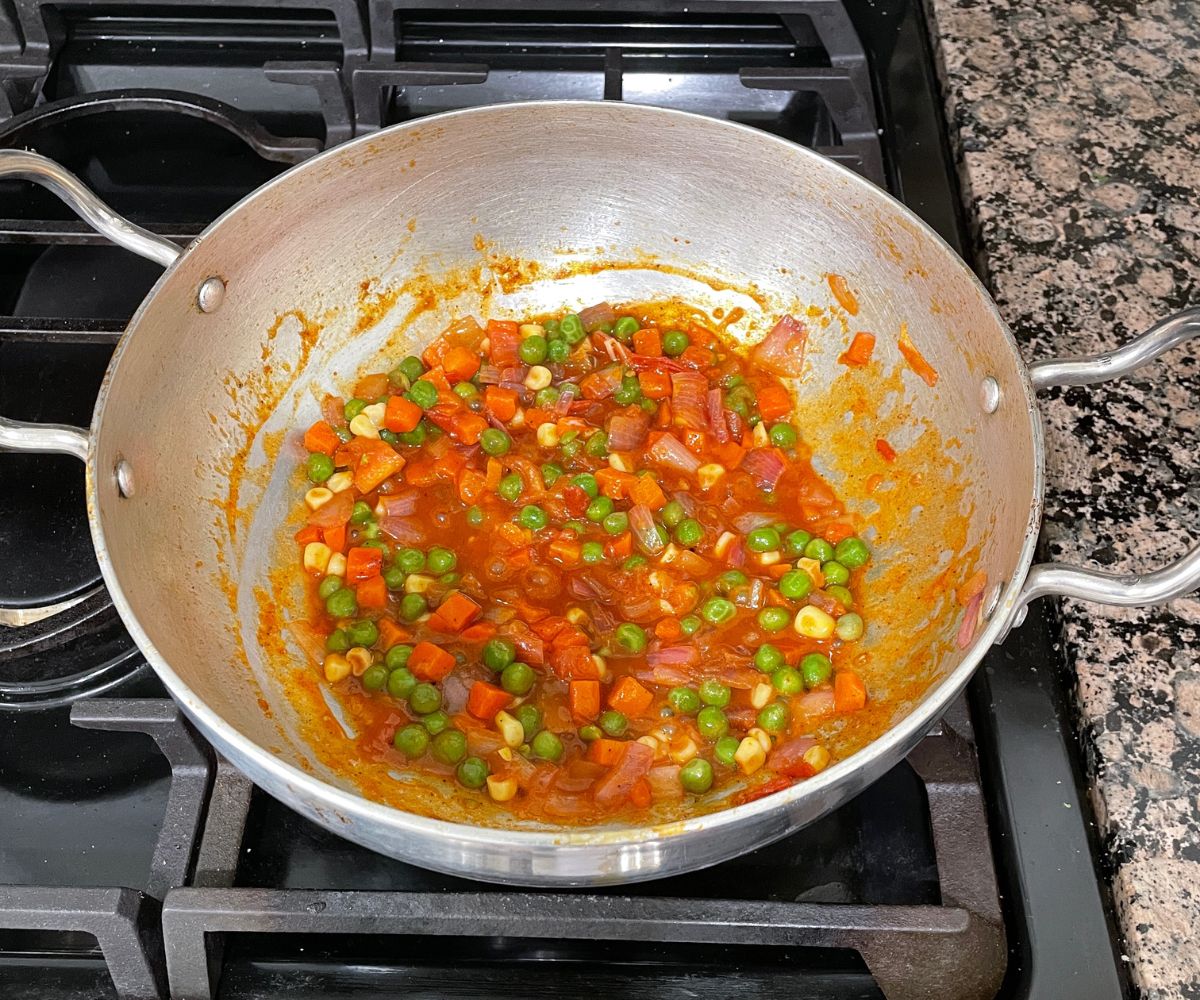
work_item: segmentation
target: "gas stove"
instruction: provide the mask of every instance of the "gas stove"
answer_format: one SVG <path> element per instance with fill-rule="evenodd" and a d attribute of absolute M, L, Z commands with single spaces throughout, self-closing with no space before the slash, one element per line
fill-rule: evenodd
<path fill-rule="evenodd" d="M 0 704 L 0 994 L 7 998 L 352 996 L 371 991 L 450 997 L 572 997 L 604 990 L 624 997 L 726 996 L 1111 998 L 1126 994 L 1081 775 L 1053 621 L 1037 613 L 987 658 L 967 696 L 904 762 L 852 802 L 797 835 L 706 871 L 624 888 L 555 893 L 470 883 L 383 858 L 314 826 L 254 788 L 188 727 L 128 638 L 105 593 L 87 536 L 82 469 L 66 456 L 0 455 Z M 898 195 L 960 251 L 964 233 L 922 12 L 911 0 L 691 0 L 383 2 L 248 0 L 232 7 L 149 0 L 16 1 L 0 9 L 0 146 L 30 148 L 59 160 L 132 221 L 183 245 L 252 188 L 329 146 L 412 117 L 476 104 L 540 98 L 588 98 L 657 104 L 744 122 L 819 150 Z M 122 327 L 158 275 L 152 266 L 106 245 L 42 189 L 0 183 L 0 414 L 83 425 Z"/>

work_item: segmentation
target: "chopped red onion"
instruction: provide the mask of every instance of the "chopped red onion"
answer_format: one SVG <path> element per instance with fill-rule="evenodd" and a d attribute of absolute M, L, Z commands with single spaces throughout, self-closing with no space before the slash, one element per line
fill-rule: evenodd
<path fill-rule="evenodd" d="M 708 391 L 707 400 L 707 415 L 709 426 L 716 441 L 721 444 L 727 443 L 730 438 L 728 427 L 725 418 L 722 400 L 722 392 L 720 387 L 714 387 Z"/>
<path fill-rule="evenodd" d="M 380 498 L 380 505 L 383 509 L 383 518 L 398 518 L 413 514 L 417 509 L 419 497 L 419 493 L 413 489 Z"/>
<path fill-rule="evenodd" d="M 665 357 L 651 357 L 639 355 L 631 355 L 627 362 L 635 371 L 652 371 L 670 373 L 685 371 L 687 367 L 676 359 Z"/>
<path fill-rule="evenodd" d="M 704 431 L 709 430 L 706 394 L 708 383 L 704 376 L 696 372 L 685 371 L 672 374 L 672 410 L 676 423 L 690 429 Z"/>
<path fill-rule="evenodd" d="M 476 377 L 479 383 L 485 385 L 498 385 L 501 380 L 501 369 L 491 364 L 485 363 L 480 366 Z"/>
<path fill-rule="evenodd" d="M 665 544 L 659 535 L 650 508 L 644 504 L 636 504 L 630 509 L 629 514 L 630 527 L 642 551 L 649 555 L 657 555 L 665 549 Z"/>
<path fill-rule="evenodd" d="M 692 517 L 696 515 L 698 507 L 695 497 L 689 491 L 678 490 L 671 494 L 673 500 L 679 503 L 687 516 Z"/>
<path fill-rule="evenodd" d="M 737 413 L 733 411 L 726 411 L 725 415 L 728 426 L 731 439 L 737 442 L 741 442 L 744 432 L 742 417 Z"/>
<path fill-rule="evenodd" d="M 651 446 L 648 451 L 649 456 L 655 461 L 662 465 L 687 475 L 694 475 L 700 466 L 700 460 L 670 433 L 662 433 Z"/>
<path fill-rule="evenodd" d="M 765 369 L 777 375 L 787 377 L 795 377 L 800 375 L 803 368 L 807 331 L 803 324 L 790 315 L 783 315 L 764 340 L 757 345 L 751 353 L 752 359 Z"/>
<path fill-rule="evenodd" d="M 650 423 L 650 415 L 640 408 L 635 411 L 621 411 L 613 414 L 607 422 L 608 450 L 621 452 L 639 449 L 646 439 Z"/>
<path fill-rule="evenodd" d="M 622 380 L 621 369 L 619 365 L 613 365 L 588 374 L 580 383 L 580 389 L 583 396 L 590 400 L 600 400 L 612 395 L 620 385 Z"/>
<path fill-rule="evenodd" d="M 380 531 L 397 543 L 404 545 L 414 545 L 424 540 L 424 534 L 420 526 L 412 520 L 400 517 L 385 517 L 379 521 Z"/>
<path fill-rule="evenodd" d="M 597 345 L 611 360 L 623 363 L 631 363 L 635 356 L 619 340 L 600 332 L 591 334 Z"/>
<path fill-rule="evenodd" d="M 600 326 L 607 323 L 615 323 L 617 316 L 615 309 L 608 302 L 602 302 L 581 310 L 578 315 L 583 326 L 589 333 L 595 330 Z"/>
<path fill-rule="evenodd" d="M 766 512 L 745 513 L 733 519 L 733 524 L 739 532 L 746 534 L 757 528 L 773 524 L 778 519 L 776 515 Z"/>
<path fill-rule="evenodd" d="M 965 649 L 969 647 L 975 636 L 979 618 L 979 611 L 984 594 L 980 592 L 969 601 L 964 610 L 964 616 L 957 635 L 957 643 L 960 649 Z"/>
<path fill-rule="evenodd" d="M 651 666 L 670 665 L 692 665 L 698 663 L 700 659 L 700 651 L 694 646 L 689 645 L 685 646 L 670 646 L 646 653 L 646 662 Z"/>
<path fill-rule="evenodd" d="M 554 415 L 561 417 L 567 415 L 570 411 L 572 403 L 576 400 L 579 394 L 579 387 L 574 383 L 567 382 L 561 387 L 560 394 L 553 408 Z"/>
<path fill-rule="evenodd" d="M 754 448 L 747 452 L 741 463 L 741 469 L 749 474 L 759 488 L 767 492 L 773 492 L 784 474 L 786 467 L 785 457 L 776 448 Z"/>

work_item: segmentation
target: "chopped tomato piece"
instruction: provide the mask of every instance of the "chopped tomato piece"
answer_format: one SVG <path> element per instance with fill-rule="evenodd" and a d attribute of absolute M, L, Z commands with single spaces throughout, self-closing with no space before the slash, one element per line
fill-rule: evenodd
<path fill-rule="evenodd" d="M 374 373 L 359 379 L 354 388 L 354 397 L 368 401 L 373 401 L 378 399 L 388 392 L 389 380 L 386 374 Z"/>
<path fill-rule="evenodd" d="M 605 553 L 610 559 L 623 561 L 633 555 L 633 541 L 632 534 L 627 531 L 618 536 L 609 539 L 605 544 Z"/>
<path fill-rule="evenodd" d="M 873 352 L 876 340 L 873 334 L 865 332 L 857 332 L 853 338 L 848 348 L 839 358 L 840 363 L 850 366 L 864 366 L 870 362 Z"/>
<path fill-rule="evenodd" d="M 599 669 L 586 646 L 571 645 L 554 649 L 550 656 L 550 665 L 561 680 L 598 680 L 600 676 Z"/>
<path fill-rule="evenodd" d="M 897 456 L 897 452 L 892 447 L 885 439 L 880 438 L 875 441 L 875 449 L 886 462 L 893 462 Z"/>
<path fill-rule="evenodd" d="M 648 398 L 661 400 L 670 397 L 672 390 L 672 384 L 669 372 L 643 371 L 638 374 L 639 385 L 643 394 Z"/>
<path fill-rule="evenodd" d="M 346 579 L 353 582 L 362 581 L 381 574 L 382 570 L 382 553 L 379 549 L 371 547 L 352 547 L 346 555 Z"/>
<path fill-rule="evenodd" d="M 849 287 L 844 277 L 839 274 L 829 273 L 827 277 L 828 284 L 835 298 L 845 311 L 852 316 L 857 315 L 859 308 L 857 299 Z"/>
<path fill-rule="evenodd" d="M 439 478 L 433 461 L 426 459 L 409 462 L 405 470 L 405 481 L 413 485 L 420 487 L 433 485 Z"/>
<path fill-rule="evenodd" d="M 408 667 L 416 677 L 424 681 L 436 682 L 444 679 L 454 667 L 455 659 L 453 655 L 428 641 L 421 641 L 415 645 L 408 661 Z"/>
<path fill-rule="evenodd" d="M 757 398 L 759 412 L 763 420 L 767 422 L 775 422 L 789 415 L 792 410 L 792 399 L 786 388 L 780 382 L 772 382 L 762 386 L 758 391 Z"/>
<path fill-rule="evenodd" d="M 937 371 L 931 366 L 908 336 L 906 325 L 902 325 L 898 345 L 900 351 L 911 369 L 930 387 L 936 386 L 939 376 Z"/>
<path fill-rule="evenodd" d="M 487 335 L 489 342 L 489 354 L 493 364 L 501 368 L 514 366 L 519 363 L 519 325 L 514 321 L 488 320 Z"/>
<path fill-rule="evenodd" d="M 501 688 L 484 681 L 476 681 L 472 686 L 469 693 L 467 703 L 467 711 L 476 718 L 485 721 L 490 721 L 511 703 L 512 697 L 509 693 Z"/>
<path fill-rule="evenodd" d="M 635 477 L 631 474 L 610 468 L 601 468 L 596 470 L 595 477 L 598 485 L 603 496 L 616 500 L 626 497 L 628 487 L 632 484 Z"/>
<path fill-rule="evenodd" d="M 339 447 L 341 443 L 332 427 L 322 419 L 312 424 L 305 433 L 303 442 L 304 446 L 309 452 L 320 453 L 332 456 Z"/>

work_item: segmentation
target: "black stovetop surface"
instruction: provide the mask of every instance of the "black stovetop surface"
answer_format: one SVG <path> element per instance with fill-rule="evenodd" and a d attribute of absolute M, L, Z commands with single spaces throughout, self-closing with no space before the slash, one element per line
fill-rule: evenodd
<path fill-rule="evenodd" d="M 1128 991 L 1093 853 L 1094 826 L 1082 780 L 1054 622 L 1037 613 L 990 655 L 945 729 L 861 796 L 795 836 L 702 873 L 575 896 L 480 885 L 384 859 L 323 830 L 217 770 L 181 779 L 146 733 L 73 726 L 67 701 L 91 695 L 80 716 L 133 715 L 165 696 L 105 603 L 86 535 L 81 474 L 70 458 L 0 456 L 0 548 L 14 563 L 0 578 L 0 611 L 77 601 L 73 608 L 36 624 L 0 630 L 0 774 L 0 929 L 0 996 L 48 998 L 117 995 L 104 961 L 117 952 L 55 913 L 52 889 L 134 889 L 135 929 L 155 970 L 147 979 L 165 991 L 159 928 L 166 925 L 173 986 L 205 963 L 187 932 L 224 931 L 212 965 L 220 997 L 392 995 L 569 997 L 603 990 L 622 996 L 904 996 L 927 978 L 921 956 L 840 931 L 821 941 L 800 924 L 814 915 L 884 923 L 914 916 L 923 948 L 949 913 L 1002 911 L 987 940 L 1008 951 L 999 996 L 1116 998 Z M 0 145 L 24 145 L 60 159 L 133 219 L 183 243 L 240 196 L 330 141 L 414 115 L 494 100 L 565 96 L 662 102 L 748 122 L 819 148 L 886 185 L 962 251 L 963 229 L 922 15 L 908 0 L 840 4 L 822 1 L 668 3 L 655 0 L 573 3 L 374 4 L 367 19 L 353 0 L 315 7 L 269 0 L 233 7 L 78 2 L 46 18 L 38 0 L 20 1 L 0 17 L 18 20 L 26 45 L 16 54 L 0 45 L 0 79 L 16 117 L 0 124 Z M 0 183 L 0 413 L 83 424 L 121 327 L 156 277 L 156 269 L 91 237 L 44 191 Z M 354 923 L 344 912 L 369 896 L 460 924 L 452 931 Z M 937 828 L 974 802 L 987 808 L 969 843 L 936 842 Z M 257 907 L 278 917 L 283 933 L 231 919 Z M 185 784 L 218 802 L 203 819 L 203 794 L 179 811 Z M 162 867 L 164 828 L 186 856 Z M 562 922 L 560 934 L 528 922 L 539 914 Z M 198 847 L 180 813 L 204 825 Z M 942 982 L 936 995 L 955 996 L 956 982 Z M 938 769 L 950 753 L 953 781 Z"/>

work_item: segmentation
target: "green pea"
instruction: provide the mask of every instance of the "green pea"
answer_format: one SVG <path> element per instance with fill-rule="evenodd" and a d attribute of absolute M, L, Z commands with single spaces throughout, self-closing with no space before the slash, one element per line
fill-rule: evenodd
<path fill-rule="evenodd" d="M 498 673 L 516 660 L 516 648 L 513 642 L 504 638 L 497 637 L 488 640 L 485 644 L 482 651 L 482 660 L 485 666 Z"/>
<path fill-rule="evenodd" d="M 802 570 L 792 570 L 782 576 L 778 583 L 780 593 L 785 597 L 791 600 L 801 600 L 807 597 L 813 588 L 813 580 Z"/>
<path fill-rule="evenodd" d="M 600 542 L 592 540 L 583 543 L 581 549 L 581 560 L 586 564 L 595 564 L 605 561 L 604 545 Z"/>
<path fill-rule="evenodd" d="M 438 710 L 441 705 L 441 693 L 432 683 L 423 682 L 415 685 L 408 695 L 409 704 L 413 712 L 420 715 L 424 715 Z"/>
<path fill-rule="evenodd" d="M 760 627 L 769 632 L 778 632 L 784 630 L 792 617 L 785 608 L 772 606 L 763 608 L 758 614 L 757 621 Z"/>
<path fill-rule="evenodd" d="M 613 398 L 618 405 L 626 406 L 640 403 L 642 396 L 639 382 L 636 378 L 625 378 L 620 386 L 614 391 Z"/>
<path fill-rule="evenodd" d="M 519 474 L 512 473 L 502 478 L 497 488 L 498 495 L 503 499 L 510 502 L 514 502 L 519 499 L 523 489 L 523 481 Z"/>
<path fill-rule="evenodd" d="M 548 343 L 545 337 L 538 335 L 533 335 L 521 341 L 518 350 L 519 358 L 525 363 L 531 365 L 539 364 L 546 359 L 548 352 Z"/>
<path fill-rule="evenodd" d="M 789 715 L 788 707 L 785 703 L 776 701 L 766 706 L 758 712 L 757 721 L 759 726 L 768 733 L 777 734 L 787 729 Z"/>
<path fill-rule="evenodd" d="M 373 646 L 379 637 L 379 632 L 375 622 L 363 619 L 352 623 L 345 629 L 353 645 L 365 647 Z"/>
<path fill-rule="evenodd" d="M 861 638 L 865 629 L 862 617 L 856 613 L 850 612 L 837 619 L 835 627 L 835 635 L 843 641 L 855 641 Z"/>
<path fill-rule="evenodd" d="M 595 522 L 601 522 L 606 517 L 613 512 L 614 504 L 610 498 L 605 496 L 598 496 L 590 502 L 586 510 L 585 515 L 588 520 Z"/>
<path fill-rule="evenodd" d="M 551 318 L 542 323 L 543 328 L 547 336 L 551 338 L 561 337 L 561 322 L 557 319 Z"/>
<path fill-rule="evenodd" d="M 411 381 L 399 366 L 389 371 L 388 378 L 391 385 L 403 391 L 407 391 L 410 387 Z"/>
<path fill-rule="evenodd" d="M 309 455 L 307 463 L 307 475 L 309 480 L 316 484 L 324 483 L 333 475 L 335 467 L 332 458 L 320 452 L 315 452 Z"/>
<path fill-rule="evenodd" d="M 825 587 L 827 595 L 842 605 L 843 608 L 850 609 L 854 607 L 854 598 L 850 591 L 844 586 L 835 585 Z"/>
<path fill-rule="evenodd" d="M 564 316 L 560 322 L 560 329 L 563 336 L 568 343 L 572 345 L 576 344 L 583 340 L 586 335 L 586 332 L 578 315 L 572 313 Z"/>
<path fill-rule="evenodd" d="M 455 765 L 465 757 L 467 750 L 467 741 L 465 735 L 457 729 L 446 729 L 433 738 L 431 749 L 432 755 L 441 762 L 448 765 Z"/>
<path fill-rule="evenodd" d="M 755 653 L 754 662 L 757 669 L 766 673 L 771 673 L 783 666 L 785 662 L 784 654 L 775 646 L 769 643 L 763 643 Z"/>
<path fill-rule="evenodd" d="M 386 683 L 388 693 L 393 697 L 399 699 L 408 699 L 412 694 L 418 683 L 414 675 L 405 667 L 400 667 L 389 672 Z"/>
<path fill-rule="evenodd" d="M 550 341 L 548 345 L 547 356 L 549 361 L 560 364 L 568 360 L 571 352 L 571 345 L 564 339 L 555 339 Z"/>
<path fill-rule="evenodd" d="M 343 580 L 340 576 L 330 575 L 323 578 L 318 587 L 318 596 L 323 600 L 327 599 L 334 593 L 341 589 L 345 585 Z"/>
<path fill-rule="evenodd" d="M 522 508 L 517 517 L 518 522 L 524 527 L 533 531 L 540 531 L 548 525 L 548 516 L 542 508 L 536 505 L 527 505 Z"/>
<path fill-rule="evenodd" d="M 562 467 L 554 463 L 546 463 L 541 466 L 541 472 L 545 486 L 550 488 L 564 473 Z"/>
<path fill-rule="evenodd" d="M 690 344 L 690 339 L 686 333 L 678 330 L 670 330 L 663 333 L 662 344 L 664 354 L 670 357 L 676 357 L 682 354 Z"/>
<path fill-rule="evenodd" d="M 834 549 L 832 545 L 823 539 L 817 538 L 813 538 L 805 547 L 804 552 L 804 556 L 818 561 L 823 563 L 834 558 Z"/>
<path fill-rule="evenodd" d="M 325 642 L 325 647 L 328 652 L 342 653 L 346 652 L 353 644 L 346 630 L 339 628 L 329 634 Z"/>
<path fill-rule="evenodd" d="M 478 789 L 484 785 L 488 776 L 488 765 L 478 757 L 468 757 L 459 764 L 456 770 L 456 777 L 463 786 L 470 789 Z"/>
<path fill-rule="evenodd" d="M 781 543 L 780 535 L 775 528 L 767 526 L 754 529 L 746 535 L 746 547 L 755 552 L 769 552 L 779 550 Z"/>
<path fill-rule="evenodd" d="M 571 531 L 577 535 L 583 535 L 587 530 L 587 526 L 584 522 L 572 520 L 564 523 L 563 527 L 567 530 Z"/>
<path fill-rule="evenodd" d="M 395 565 L 407 574 L 419 573 L 425 568 L 426 562 L 425 554 L 416 548 L 404 548 L 397 553 L 395 559 Z"/>
<path fill-rule="evenodd" d="M 375 523 L 368 523 L 361 527 L 360 531 L 363 537 L 368 540 L 361 543 L 365 546 L 370 547 L 378 547 L 382 549 L 386 549 L 386 543 L 378 541 L 380 530 L 379 525 Z"/>
<path fill-rule="evenodd" d="M 608 736 L 616 738 L 621 736 L 628 730 L 628 718 L 622 713 L 615 710 L 607 710 L 601 714 L 597 721 L 600 727 Z"/>
<path fill-rule="evenodd" d="M 419 447 L 424 444 L 428 435 L 428 428 L 422 420 L 413 431 L 400 433 L 397 436 L 401 444 L 412 447 Z"/>
<path fill-rule="evenodd" d="M 714 758 L 719 762 L 727 766 L 733 766 L 735 762 L 735 755 L 739 745 L 739 740 L 735 737 L 726 735 L 719 738 L 716 742 L 714 749 Z"/>
<path fill-rule="evenodd" d="M 722 708 L 726 707 L 731 699 L 731 691 L 729 687 L 714 678 L 707 678 L 700 684 L 698 693 L 701 701 L 706 705 Z"/>
<path fill-rule="evenodd" d="M 513 714 L 522 727 L 525 741 L 530 741 L 541 730 L 543 722 L 542 712 L 534 705 L 526 703 L 517 707 Z"/>
<path fill-rule="evenodd" d="M 727 595 L 748 584 L 748 577 L 742 571 L 734 569 L 726 571 L 719 576 L 715 584 L 715 588 L 719 594 Z"/>
<path fill-rule="evenodd" d="M 380 439 L 394 446 L 399 444 L 400 440 L 398 435 L 385 428 L 379 429 Z"/>
<path fill-rule="evenodd" d="M 386 587 L 390 590 L 398 590 L 403 589 L 407 576 L 407 574 L 398 566 L 393 565 L 383 572 L 383 577 Z"/>
<path fill-rule="evenodd" d="M 632 336 L 641 326 L 637 319 L 631 316 L 621 316 L 616 322 L 613 329 L 613 335 L 623 341 L 628 341 Z"/>
<path fill-rule="evenodd" d="M 604 732 L 597 726 L 590 723 L 579 728 L 578 732 L 579 738 L 585 742 L 591 742 L 602 737 Z"/>
<path fill-rule="evenodd" d="M 410 382 L 414 382 L 424 374 L 426 370 L 425 366 L 420 358 L 411 355 L 406 357 L 399 363 L 398 370 L 408 378 Z"/>
<path fill-rule="evenodd" d="M 784 666 L 772 672 L 771 683 L 779 693 L 788 696 L 799 694 L 804 690 L 802 675 L 792 667 Z"/>
<path fill-rule="evenodd" d="M 428 748 L 430 741 L 430 735 L 420 724 L 410 724 L 396 730 L 393 739 L 394 748 L 411 758 L 416 758 L 422 756 Z"/>
<path fill-rule="evenodd" d="M 501 672 L 500 681 L 501 687 L 509 693 L 518 696 L 526 695 L 532 688 L 536 680 L 536 676 L 532 668 L 523 662 L 517 661 L 506 666 Z"/>
<path fill-rule="evenodd" d="M 484 520 L 484 512 L 478 505 L 473 505 L 466 511 L 466 518 L 469 525 L 473 527 L 478 527 L 482 525 Z"/>
<path fill-rule="evenodd" d="M 706 706 L 700 710 L 696 717 L 696 725 L 701 736 L 710 742 L 718 739 L 727 733 L 729 725 L 728 720 L 724 712 L 718 706 Z"/>
<path fill-rule="evenodd" d="M 572 485 L 576 486 L 583 490 L 591 498 L 599 498 L 599 486 L 595 476 L 590 473 L 582 473 L 573 477 L 571 481 Z"/>
<path fill-rule="evenodd" d="M 360 681 L 365 690 L 372 691 L 376 691 L 382 689 L 387 680 L 388 674 L 387 668 L 382 664 L 376 663 L 366 669 L 361 676 Z"/>
<path fill-rule="evenodd" d="M 344 404 L 343 412 L 344 418 L 347 423 L 351 422 L 354 418 L 361 414 L 368 404 L 367 401 L 356 398 L 352 398 Z"/>
<path fill-rule="evenodd" d="M 723 624 L 733 619 L 736 614 L 736 608 L 733 603 L 723 598 L 714 597 L 707 600 L 701 608 L 700 613 L 705 620 L 712 624 Z"/>
<path fill-rule="evenodd" d="M 400 617 L 405 621 L 415 621 L 427 612 L 428 608 L 426 598 L 421 594 L 405 594 L 400 603 L 399 610 Z"/>
<path fill-rule="evenodd" d="M 870 551 L 867 545 L 859 538 L 852 536 L 841 540 L 837 545 L 835 551 L 835 559 L 849 569 L 859 568 L 867 563 L 870 559 Z"/>
<path fill-rule="evenodd" d="M 621 650 L 632 655 L 638 655 L 645 650 L 647 643 L 646 632 L 638 625 L 631 622 L 623 622 L 616 627 L 614 634 L 614 643 Z"/>
<path fill-rule="evenodd" d="M 597 430 L 588 436 L 585 446 L 585 452 L 590 456 L 596 458 L 605 458 L 608 454 L 608 435 L 602 430 Z"/>
<path fill-rule="evenodd" d="M 702 621 L 697 615 L 686 615 L 680 622 L 681 630 L 685 636 L 692 636 L 702 625 Z"/>
<path fill-rule="evenodd" d="M 669 528 L 674 529 L 683 521 L 686 516 L 686 512 L 682 504 L 676 500 L 671 500 L 666 503 L 662 510 L 660 515 L 664 524 Z"/>
<path fill-rule="evenodd" d="M 603 519 L 602 526 L 604 531 L 610 535 L 620 535 L 627 531 L 629 526 L 629 519 L 627 514 L 622 511 L 617 511 L 608 515 Z"/>
<path fill-rule="evenodd" d="M 689 548 L 698 544 L 704 538 L 704 529 L 698 521 L 692 518 L 686 518 L 679 522 L 674 531 L 675 540 L 682 546 Z"/>
<path fill-rule="evenodd" d="M 797 444 L 798 436 L 796 429 L 789 423 L 775 423 L 768 431 L 769 439 L 774 446 L 783 449 L 793 448 Z"/>
<path fill-rule="evenodd" d="M 422 716 L 421 723 L 431 736 L 435 736 L 448 728 L 450 724 L 450 716 L 443 710 L 440 709 Z"/>
<path fill-rule="evenodd" d="M 542 730 L 530 742 L 531 749 L 534 755 L 542 759 L 553 761 L 558 761 L 563 755 L 563 744 L 558 736 L 548 730 Z"/>
<path fill-rule="evenodd" d="M 812 538 L 810 534 L 803 530 L 796 530 L 789 533 L 784 539 L 784 551 L 786 555 L 793 558 L 801 556 Z"/>
<path fill-rule="evenodd" d="M 348 618 L 356 614 L 358 610 L 357 600 L 355 591 L 349 588 L 342 587 L 329 596 L 326 601 L 326 610 L 331 617 L 338 618 Z"/>
<path fill-rule="evenodd" d="M 645 557 L 637 553 L 626 558 L 622 563 L 622 570 L 631 571 L 647 565 L 647 561 Z"/>
<path fill-rule="evenodd" d="M 800 671 L 806 688 L 813 689 L 827 682 L 832 674 L 832 664 L 828 657 L 819 653 L 809 653 L 800 661 Z"/>
<path fill-rule="evenodd" d="M 491 427 L 483 431 L 479 440 L 481 448 L 485 453 L 491 456 L 499 456 L 508 452 L 511 446 L 511 439 L 506 432 L 497 428 Z"/>
<path fill-rule="evenodd" d="M 850 572 L 844 565 L 836 561 L 833 560 L 823 563 L 821 569 L 827 585 L 836 585 L 840 586 L 847 583 L 850 576 Z"/>
<path fill-rule="evenodd" d="M 701 794 L 709 790 L 713 782 L 713 771 L 710 763 L 702 757 L 695 757 L 682 767 L 679 774 L 680 782 L 686 791 L 696 794 Z"/>
<path fill-rule="evenodd" d="M 461 574 L 452 572 L 450 573 L 443 574 L 437 578 L 438 582 L 448 586 L 452 586 L 458 584 L 461 578 Z"/>
<path fill-rule="evenodd" d="M 354 436 L 347 426 L 338 426 L 334 431 L 340 442 L 344 444 L 353 440 Z"/>
<path fill-rule="evenodd" d="M 681 714 L 692 715 L 699 711 L 701 707 L 700 695 L 692 688 L 679 686 L 671 689 L 668 694 L 668 702 L 674 710 Z"/>
<path fill-rule="evenodd" d="M 431 381 L 421 380 L 414 382 L 405 397 L 423 409 L 427 409 L 435 405 L 438 400 L 438 391 Z"/>

